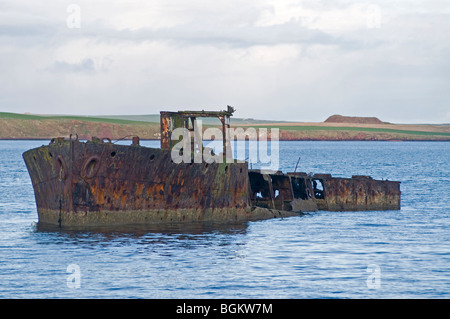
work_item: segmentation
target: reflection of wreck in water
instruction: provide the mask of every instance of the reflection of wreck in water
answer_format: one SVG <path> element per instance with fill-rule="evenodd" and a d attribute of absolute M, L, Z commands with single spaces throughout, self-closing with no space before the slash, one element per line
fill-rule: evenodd
<path fill-rule="evenodd" d="M 78 226 L 161 223 L 203 221 L 228 222 L 295 216 L 302 212 L 321 210 L 341 211 L 346 210 L 400 210 L 400 182 L 374 180 L 365 176 L 354 176 L 350 178 L 335 178 L 328 174 L 287 173 L 249 170 L 246 162 L 229 161 L 206 163 L 174 163 L 171 156 L 171 150 L 175 141 L 171 140 L 171 134 L 175 128 L 186 128 L 192 132 L 196 117 L 216 117 L 221 121 L 223 134 L 224 158 L 229 141 L 224 131 L 230 126 L 229 120 L 234 110 L 229 107 L 227 111 L 213 112 L 161 112 L 161 149 L 140 146 L 138 137 L 133 138 L 132 145 L 118 145 L 105 138 L 84 142 L 71 138 L 55 138 L 48 145 L 27 151 L 23 155 L 33 184 L 40 223 L 64 226 Z"/>

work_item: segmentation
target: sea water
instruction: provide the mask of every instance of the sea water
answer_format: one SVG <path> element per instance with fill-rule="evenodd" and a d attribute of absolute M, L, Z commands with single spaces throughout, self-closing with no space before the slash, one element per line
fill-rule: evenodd
<path fill-rule="evenodd" d="M 450 298 L 450 213 L 449 204 L 450 182 L 450 144 L 446 142 L 314 142 L 292 141 L 279 143 L 279 166 L 282 171 L 297 171 L 332 174 L 337 177 L 350 177 L 354 175 L 370 175 L 374 178 L 401 181 L 402 206 L 400 211 L 332 212 L 320 211 L 297 217 L 251 222 L 223 227 L 211 225 L 185 227 L 145 228 L 124 227 L 117 229 L 71 231 L 39 228 L 32 185 L 22 157 L 23 151 L 49 143 L 47 141 L 0 141 L 0 298 L 253 298 Z M 143 141 L 144 146 L 159 147 L 159 141 Z"/>

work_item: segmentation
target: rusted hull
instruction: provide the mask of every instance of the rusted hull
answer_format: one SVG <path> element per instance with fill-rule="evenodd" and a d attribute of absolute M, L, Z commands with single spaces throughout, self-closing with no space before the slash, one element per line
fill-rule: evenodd
<path fill-rule="evenodd" d="M 105 225 L 143 223 L 207 221 L 229 222 L 295 215 L 291 212 L 282 212 L 270 210 L 256 210 L 250 206 L 248 192 L 248 171 L 246 163 L 200 163 L 184 163 L 176 164 L 171 161 L 170 151 L 136 146 L 128 146 L 99 142 L 95 143 L 91 142 L 83 143 L 76 140 L 67 141 L 59 140 L 45 146 L 25 152 L 23 156 L 30 174 L 35 193 L 39 222 L 60 225 Z"/>
<path fill-rule="evenodd" d="M 250 193 L 250 200 L 253 205 L 274 209 L 307 211 L 324 210 L 330 211 L 393 210 L 400 210 L 401 200 L 400 182 L 383 180 L 376 180 L 366 176 L 354 176 L 350 178 L 336 178 L 328 174 L 285 173 L 279 172 L 262 172 L 252 169 L 249 173 Z"/>
<path fill-rule="evenodd" d="M 400 182 L 382 181 L 363 176 L 354 176 L 350 178 L 335 178 L 328 174 L 316 174 L 249 171 L 247 163 L 173 163 L 170 150 L 141 147 L 135 138 L 131 146 L 119 145 L 95 139 L 86 143 L 75 140 L 54 139 L 49 145 L 27 151 L 23 155 L 33 184 L 40 223 L 64 226 L 79 226 L 203 222 L 235 222 L 282 217 L 296 216 L 300 213 L 319 210 L 338 211 L 379 210 L 400 210 Z"/>
<path fill-rule="evenodd" d="M 399 210 L 401 205 L 401 200 L 400 183 L 395 181 L 379 180 L 375 180 L 367 176 L 354 176 L 351 178 L 334 178 L 327 174 L 325 175 L 314 175 L 313 182 L 322 183 L 322 188 L 316 191 L 315 197 L 319 209 L 333 211 L 358 211 L 381 210 Z"/>

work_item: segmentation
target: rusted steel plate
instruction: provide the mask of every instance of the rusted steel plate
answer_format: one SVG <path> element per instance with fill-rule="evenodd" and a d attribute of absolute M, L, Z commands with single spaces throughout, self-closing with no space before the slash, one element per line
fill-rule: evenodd
<path fill-rule="evenodd" d="M 232 209 L 243 215 L 247 214 L 248 203 L 248 172 L 246 163 L 229 164 L 225 163 L 184 163 L 176 164 L 172 162 L 169 151 L 136 146 L 132 147 L 107 143 L 84 143 L 77 141 L 72 141 L 51 145 L 28 151 L 24 155 L 33 183 L 36 195 L 38 209 L 71 214 L 81 214 L 91 212 L 111 212 L 171 210 L 191 210 L 202 211 L 218 209 Z M 64 179 L 59 178 L 61 172 L 59 164 L 61 157 L 65 163 Z"/>

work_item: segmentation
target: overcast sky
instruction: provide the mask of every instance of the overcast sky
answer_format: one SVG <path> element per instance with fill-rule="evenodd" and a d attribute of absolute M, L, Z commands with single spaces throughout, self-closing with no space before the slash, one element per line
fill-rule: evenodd
<path fill-rule="evenodd" d="M 0 0 L 0 112 L 103 115 L 158 113 L 162 110 L 219 110 L 231 105 L 236 107 L 235 117 L 300 121 L 322 121 L 332 114 L 359 116 L 378 116 L 381 120 L 399 123 L 450 123 L 450 0 L 375 1 L 329 0 L 238 0 L 217 1 L 195 0 L 98 1 Z"/>

